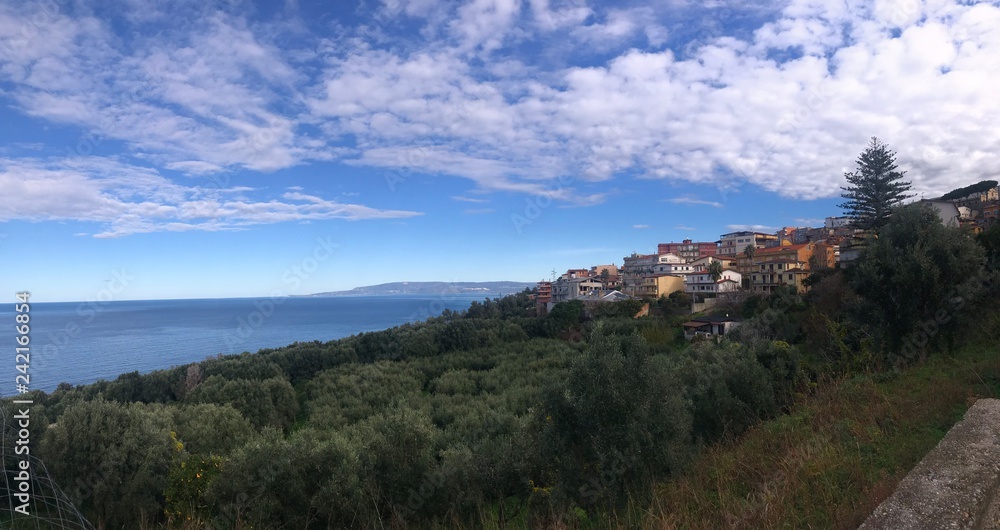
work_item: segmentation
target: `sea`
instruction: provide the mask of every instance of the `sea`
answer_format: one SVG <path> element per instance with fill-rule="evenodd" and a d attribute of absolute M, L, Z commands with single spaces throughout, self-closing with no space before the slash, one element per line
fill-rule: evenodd
<path fill-rule="evenodd" d="M 221 354 L 232 354 L 285 346 L 295 342 L 328 341 L 367 331 L 379 330 L 440 315 L 445 309 L 457 311 L 467 309 L 472 301 L 485 299 L 485 294 L 465 295 L 442 295 L 346 296 L 338 297 L 263 298 L 35 303 L 30 304 L 28 388 L 50 392 L 63 382 L 74 385 L 91 383 L 101 379 L 111 380 L 123 373 L 135 371 L 143 373 L 185 364 Z M 0 365 L 0 398 L 17 394 L 15 349 L 15 303 L 0 304 L 0 345 L 6 344 L 11 354 L 2 356 L 7 366 Z"/>

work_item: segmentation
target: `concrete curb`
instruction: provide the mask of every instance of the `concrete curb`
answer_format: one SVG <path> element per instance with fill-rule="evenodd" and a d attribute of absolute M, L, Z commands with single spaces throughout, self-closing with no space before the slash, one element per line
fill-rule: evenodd
<path fill-rule="evenodd" d="M 879 506 L 860 528 L 865 529 L 945 529 L 1000 530 L 1000 399 L 979 399 L 967 412 L 963 420 L 956 424 L 941 441 L 900 483 L 894 493 Z"/>

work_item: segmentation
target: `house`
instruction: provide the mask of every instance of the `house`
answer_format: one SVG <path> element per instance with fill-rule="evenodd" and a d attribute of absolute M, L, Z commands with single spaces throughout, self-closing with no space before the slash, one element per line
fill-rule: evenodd
<path fill-rule="evenodd" d="M 806 243 L 797 245 L 785 245 L 757 250 L 750 266 L 750 287 L 753 292 L 772 293 L 776 287 L 787 285 L 794 287 L 799 293 L 807 290 L 803 282 L 815 268 L 832 268 L 836 266 L 837 254 L 834 245 L 818 243 Z"/>
<path fill-rule="evenodd" d="M 641 283 L 634 292 L 626 292 L 625 294 L 640 298 L 658 298 L 662 296 L 667 296 L 674 292 L 683 291 L 685 287 L 684 275 L 664 274 L 654 274 L 643 277 Z"/>
<path fill-rule="evenodd" d="M 824 228 L 829 229 L 833 229 L 849 227 L 851 223 L 850 217 L 842 216 L 840 217 L 827 217 L 824 222 Z"/>
<path fill-rule="evenodd" d="M 603 302 L 616 302 L 633 299 L 620 291 L 615 290 L 608 293 L 599 299 Z"/>
<path fill-rule="evenodd" d="M 721 235 L 717 255 L 724 257 L 734 257 L 743 253 L 745 248 L 749 245 L 760 248 L 778 244 L 779 240 L 777 235 L 748 231 L 740 231 Z"/>
<path fill-rule="evenodd" d="M 716 316 L 696 317 L 683 324 L 684 335 L 687 340 L 691 340 L 697 337 L 720 337 L 725 335 L 735 328 L 739 326 L 742 321 L 740 318 L 732 318 L 728 316 Z"/>
<path fill-rule="evenodd" d="M 659 264 L 652 267 L 652 274 L 684 274 L 697 271 L 698 267 L 693 263 L 667 263 L 663 264 Z"/>
<path fill-rule="evenodd" d="M 684 239 L 680 244 L 675 242 L 658 244 L 657 251 L 658 254 L 673 254 L 678 256 L 686 262 L 691 262 L 707 256 L 716 254 L 717 250 L 717 242 L 694 242 L 690 239 Z"/>
<path fill-rule="evenodd" d="M 547 313 L 548 304 L 552 301 L 552 282 L 546 281 L 540 281 L 537 285 L 537 295 L 535 300 L 536 304 L 536 315 L 543 316 Z"/>
<path fill-rule="evenodd" d="M 736 291 L 740 288 L 742 280 L 742 275 L 738 272 L 732 269 L 724 269 L 719 279 L 715 281 L 707 271 L 689 274 L 686 275 L 684 289 L 688 294 L 716 295 L 720 293 Z"/>
<path fill-rule="evenodd" d="M 960 224 L 960 211 L 955 202 L 935 199 L 920 200 L 921 203 L 926 203 L 932 207 L 937 213 L 943 225 L 951 227 L 958 227 Z"/>
<path fill-rule="evenodd" d="M 566 273 L 561 276 L 563 279 L 584 278 L 590 276 L 590 269 L 568 269 Z"/>
<path fill-rule="evenodd" d="M 691 262 L 690 265 L 693 266 L 693 271 L 702 271 L 707 270 L 711 263 L 719 261 L 724 269 L 736 269 L 738 265 L 738 260 L 733 257 L 727 257 L 715 255 L 710 255 Z"/>
<path fill-rule="evenodd" d="M 808 289 L 803 281 L 813 273 L 808 268 L 808 264 L 794 260 L 775 260 L 759 264 L 759 270 L 755 270 L 751 275 L 751 288 L 752 292 L 771 293 L 779 286 L 789 286 L 795 288 L 796 292 L 803 293 Z"/>
<path fill-rule="evenodd" d="M 634 253 L 624 258 L 624 263 L 620 270 L 621 286 L 624 293 L 637 297 L 642 288 L 643 278 L 650 275 L 667 273 L 662 271 L 657 271 L 658 267 L 669 264 L 685 264 L 681 258 L 673 254 L 660 254 L 642 255 Z"/>
<path fill-rule="evenodd" d="M 579 299 L 586 296 L 593 291 L 600 292 L 603 288 L 603 284 L 599 281 L 595 279 L 587 277 L 566 279 L 562 277 L 552 284 L 551 303 L 556 303 Z"/>
<path fill-rule="evenodd" d="M 613 264 L 609 265 L 600 265 L 592 266 L 589 271 L 589 274 L 594 277 L 600 277 L 602 273 L 607 269 L 609 276 L 616 277 L 619 275 L 619 270 L 617 266 Z"/>
<path fill-rule="evenodd" d="M 796 227 L 784 227 L 777 231 L 776 234 L 778 241 L 779 245 L 784 244 L 793 244 L 796 233 L 799 229 Z"/>
<path fill-rule="evenodd" d="M 989 223 L 995 222 L 998 217 L 1000 217 L 1000 203 L 994 201 L 984 204 L 982 208 L 982 214 L 984 218 Z"/>

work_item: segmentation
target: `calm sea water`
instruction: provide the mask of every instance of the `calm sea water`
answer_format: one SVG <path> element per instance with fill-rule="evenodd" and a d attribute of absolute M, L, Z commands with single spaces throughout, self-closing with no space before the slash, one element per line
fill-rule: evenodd
<path fill-rule="evenodd" d="M 145 372 L 201 360 L 210 356 L 284 346 L 297 341 L 327 341 L 366 331 L 378 330 L 439 315 L 444 309 L 464 310 L 475 300 L 481 300 L 485 295 L 393 296 L 265 299 L 226 299 L 45 303 L 33 303 L 30 310 L 31 388 L 51 391 L 61 382 L 85 384 L 135 370 Z M 15 308 L 12 302 L 0 305 L 0 344 L 11 355 L 2 355 L 0 367 L 0 397 L 15 394 Z"/>

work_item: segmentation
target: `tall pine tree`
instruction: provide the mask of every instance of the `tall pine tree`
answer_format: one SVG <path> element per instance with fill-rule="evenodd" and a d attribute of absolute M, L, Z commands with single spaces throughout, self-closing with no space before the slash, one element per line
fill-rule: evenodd
<path fill-rule="evenodd" d="M 892 208 L 911 196 L 905 193 L 911 189 L 911 183 L 901 180 L 906 171 L 898 172 L 894 154 L 886 145 L 873 136 L 868 146 L 859 156 L 856 162 L 857 168 L 856 172 L 844 173 L 850 186 L 841 189 L 845 192 L 841 196 L 847 201 L 840 205 L 851 219 L 853 227 L 868 230 L 876 230 L 888 222 Z"/>

